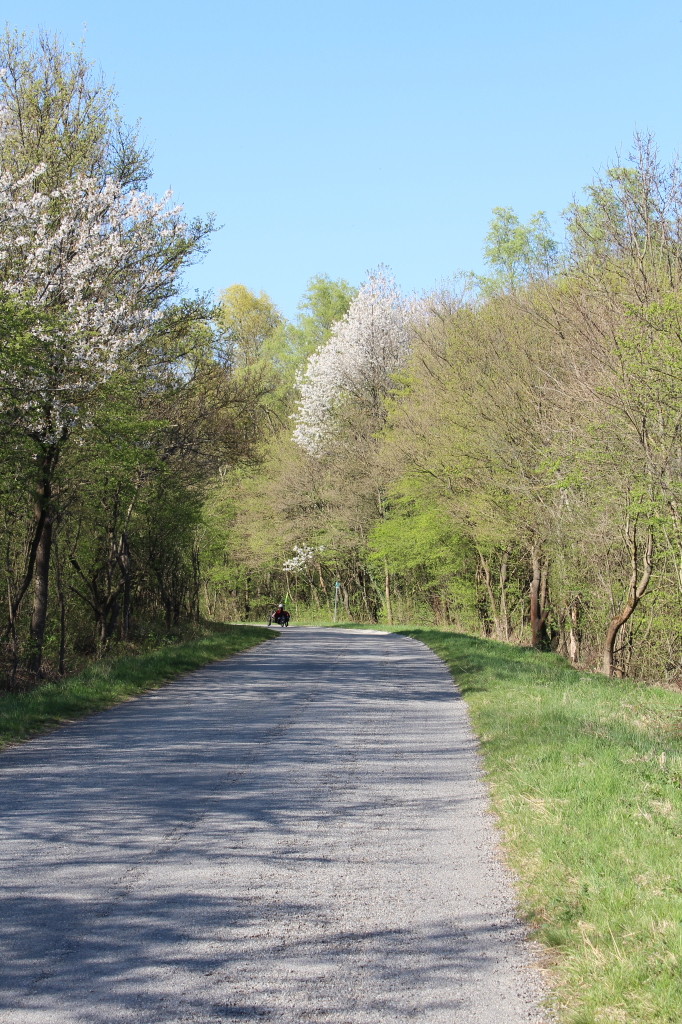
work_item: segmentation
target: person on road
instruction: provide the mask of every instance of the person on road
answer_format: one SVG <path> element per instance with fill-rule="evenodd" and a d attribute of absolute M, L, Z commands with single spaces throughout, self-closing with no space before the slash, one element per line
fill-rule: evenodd
<path fill-rule="evenodd" d="M 288 626 L 290 615 L 284 608 L 283 604 L 281 602 L 277 607 L 277 608 L 273 616 L 273 621 L 280 626 Z"/>

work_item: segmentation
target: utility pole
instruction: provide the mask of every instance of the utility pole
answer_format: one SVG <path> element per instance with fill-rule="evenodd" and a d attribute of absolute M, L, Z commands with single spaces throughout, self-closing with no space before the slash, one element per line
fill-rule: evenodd
<path fill-rule="evenodd" d="M 334 623 L 337 624 L 337 616 L 338 602 L 340 586 L 340 582 L 336 580 L 335 584 L 334 607 Z"/>

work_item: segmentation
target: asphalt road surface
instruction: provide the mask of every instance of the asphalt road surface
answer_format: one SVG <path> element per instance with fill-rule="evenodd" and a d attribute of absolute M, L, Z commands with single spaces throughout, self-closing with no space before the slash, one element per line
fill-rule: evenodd
<path fill-rule="evenodd" d="M 399 635 L 291 627 L 280 638 L 0 755 L 2 1024 L 168 1024 L 260 1020 L 285 1024 L 377 1024 L 413 1021 L 419 1024 L 508 1024 L 542 1020 L 537 972 L 513 911 L 513 894 L 498 853 L 466 709 L 442 663 L 422 644 Z"/>

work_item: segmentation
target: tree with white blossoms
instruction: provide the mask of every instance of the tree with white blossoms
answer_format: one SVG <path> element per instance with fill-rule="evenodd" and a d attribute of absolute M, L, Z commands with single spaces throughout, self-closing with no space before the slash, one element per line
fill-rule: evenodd
<path fill-rule="evenodd" d="M 124 188 L 120 181 L 77 176 L 46 193 L 39 190 L 43 165 L 16 181 L 8 172 L 0 176 L 0 416 L 6 434 L 20 434 L 34 446 L 34 526 L 25 574 L 10 599 L 8 632 L 13 630 L 17 611 L 33 579 L 35 588 L 31 632 L 32 649 L 31 669 L 39 671 L 46 618 L 50 554 L 52 543 L 52 482 L 63 445 L 86 427 L 92 414 L 104 400 L 106 384 L 123 364 L 131 367 L 157 330 L 171 299 L 178 294 L 178 273 L 198 249 L 211 225 L 185 222 L 180 207 L 169 205 L 170 193 L 159 200 L 149 194 Z"/>
<path fill-rule="evenodd" d="M 382 401 L 390 389 L 392 376 L 404 362 L 410 347 L 411 325 L 420 314 L 420 303 L 402 295 L 388 269 L 381 265 L 377 270 L 370 272 L 342 320 L 335 324 L 330 337 L 309 359 L 304 373 L 299 375 L 297 382 L 301 397 L 293 438 L 308 454 L 321 455 L 333 435 L 337 416 L 346 401 L 352 401 L 374 416 L 381 415 Z"/>
<path fill-rule="evenodd" d="M 314 550 L 311 546 L 304 545 L 301 547 L 294 545 L 294 556 L 284 562 L 282 568 L 286 572 L 297 572 L 310 566 L 314 558 Z"/>

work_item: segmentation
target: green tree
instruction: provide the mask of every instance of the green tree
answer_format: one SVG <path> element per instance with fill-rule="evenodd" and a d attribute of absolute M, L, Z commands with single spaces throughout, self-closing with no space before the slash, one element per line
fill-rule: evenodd
<path fill-rule="evenodd" d="M 71 565 L 62 544 L 59 565 L 52 561 L 56 531 L 67 537 L 70 523 L 84 522 L 79 543 L 90 543 L 92 554 L 87 574 L 76 550 L 74 556 L 88 578 L 100 640 L 111 633 L 117 593 L 126 574 L 120 556 L 121 510 L 141 471 L 147 472 L 149 452 L 157 459 L 155 472 L 179 452 L 193 428 L 195 480 L 199 474 L 196 451 L 207 447 L 204 431 L 211 424 L 213 450 L 224 450 L 219 430 L 241 451 L 252 441 L 249 433 L 235 429 L 235 415 L 225 416 L 225 402 L 244 419 L 245 387 L 226 398 L 222 378 L 231 377 L 231 368 L 217 363 L 211 345 L 198 373 L 187 374 L 189 351 L 206 343 L 193 328 L 207 321 L 208 309 L 202 299 L 176 301 L 179 271 L 202 250 L 210 225 L 199 221 L 184 226 L 174 210 L 161 222 L 154 199 L 129 195 L 148 175 L 147 155 L 116 113 L 114 94 L 92 70 L 81 50 L 65 51 L 59 39 L 42 35 L 36 38 L 7 32 L 0 45 L 6 72 L 0 83 L 3 117 L 0 165 L 6 174 L 3 203 L 17 215 L 3 227 L 3 297 L 0 310 L 1 417 L 4 440 L 2 464 L 4 583 L 9 598 L 10 676 L 14 680 L 22 641 L 18 631 L 29 626 L 28 665 L 40 672 L 51 591 L 55 582 L 62 602 Z M 134 201 L 145 216 L 123 216 L 111 251 L 126 250 L 127 262 L 87 261 L 89 243 L 104 246 L 112 231 L 114 212 Z M 74 485 L 82 458 L 95 445 L 88 464 L 101 497 L 87 505 L 86 490 Z M 163 394 L 178 393 L 192 391 L 192 417 L 183 419 L 179 409 L 158 408 Z M 45 242 L 27 263 L 31 231 L 22 231 L 25 241 L 16 238 L 21 211 L 16 202 L 30 198 L 23 221 Z M 129 423 L 141 415 L 149 421 L 163 417 L 167 423 L 145 426 L 131 450 Z M 127 329 L 123 311 L 133 309 L 139 344 L 120 346 Z M 30 623 L 19 623 L 23 600 L 32 582 L 34 593 Z M 207 386 L 225 401 L 213 401 L 209 411 L 198 393 Z M 138 289 L 135 268 L 143 265 L 147 286 Z M 108 441 L 97 430 L 105 413 L 109 416 Z M 60 225 L 69 244 L 58 245 L 53 236 Z M 8 184 L 26 171 L 33 172 L 21 185 Z M 95 536 L 108 537 L 95 553 Z M 100 508 L 102 530 L 93 526 Z M 23 502 L 12 492 L 23 486 Z M 102 343 L 105 320 L 111 330 Z M 95 314 L 100 334 L 91 326 Z"/>
<path fill-rule="evenodd" d="M 215 319 L 221 331 L 221 339 L 227 354 L 231 355 L 237 366 L 246 367 L 254 365 L 266 355 L 266 346 L 276 328 L 283 323 L 282 315 L 264 291 L 257 295 L 241 284 L 233 284 L 220 293 L 220 300 Z"/>
<path fill-rule="evenodd" d="M 0 82 L 0 107 L 3 112 L 3 130 L 0 140 L 0 167 L 15 178 L 21 178 L 40 164 L 46 164 L 40 187 L 49 192 L 79 174 L 102 181 L 109 175 L 126 187 L 142 187 L 151 175 L 149 150 L 140 142 L 138 127 L 126 125 L 119 112 L 115 90 L 87 59 L 82 46 L 67 49 L 59 36 L 42 31 L 35 36 L 6 28 L 0 39 L 0 65 L 4 70 Z"/>
<path fill-rule="evenodd" d="M 546 276 L 556 269 L 558 254 L 558 245 L 551 235 L 546 215 L 541 211 L 534 213 L 526 224 L 522 224 L 512 208 L 495 207 L 485 239 L 483 251 L 484 259 L 493 272 L 493 277 L 480 279 L 487 292 L 499 289 L 515 289 L 538 276 Z"/>
<path fill-rule="evenodd" d="M 309 280 L 307 289 L 298 305 L 299 313 L 295 324 L 285 324 L 284 332 L 289 358 L 297 367 L 303 365 L 310 355 L 328 339 L 333 324 L 343 319 L 358 290 L 343 279 L 331 280 L 328 275 L 318 274 Z"/>

